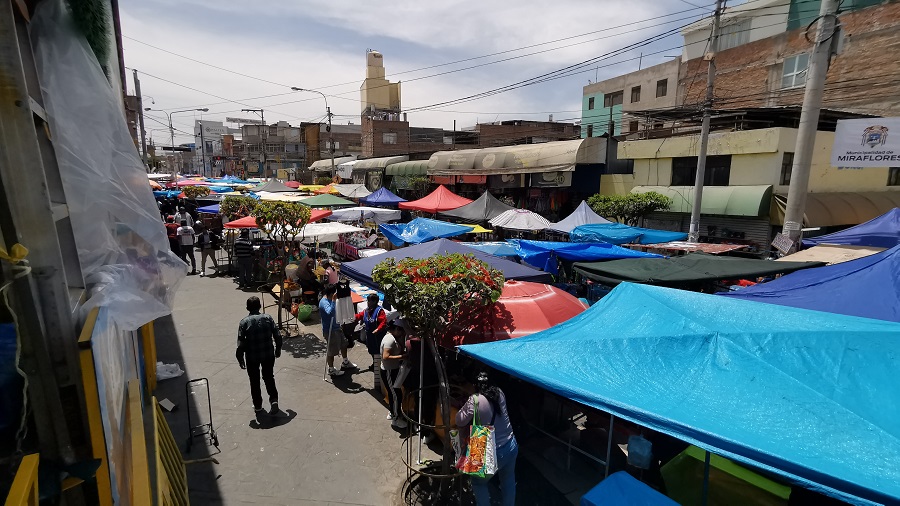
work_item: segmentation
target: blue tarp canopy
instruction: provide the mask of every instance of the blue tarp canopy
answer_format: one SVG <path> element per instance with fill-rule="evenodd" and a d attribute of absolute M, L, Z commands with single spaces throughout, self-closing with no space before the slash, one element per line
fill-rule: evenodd
<path fill-rule="evenodd" d="M 723 294 L 733 298 L 877 319 L 900 322 L 900 245 L 889 250 L 866 257 L 842 263 L 799 271 L 766 283 Z"/>
<path fill-rule="evenodd" d="M 212 204 L 214 205 L 210 205 L 197 208 L 197 211 L 203 213 L 218 214 L 220 209 L 220 204 Z"/>
<path fill-rule="evenodd" d="M 900 208 L 895 208 L 885 214 L 866 222 L 838 232 L 803 240 L 803 246 L 808 247 L 821 244 L 832 244 L 868 246 L 891 248 L 900 244 Z"/>
<path fill-rule="evenodd" d="M 518 257 L 515 246 L 509 242 L 501 241 L 496 241 L 492 242 L 466 242 L 465 245 L 469 247 L 488 254 L 500 257 Z"/>
<path fill-rule="evenodd" d="M 214 184 L 229 185 L 248 185 L 253 184 L 248 181 L 240 179 L 234 176 L 227 175 L 223 177 L 218 179 L 212 178 L 207 178 L 206 181 Z"/>
<path fill-rule="evenodd" d="M 445 239 L 440 239 L 430 242 L 398 249 L 374 256 L 342 264 L 340 273 L 369 287 L 378 288 L 371 277 L 372 271 L 377 264 L 388 258 L 394 258 L 398 260 L 405 258 L 412 258 L 423 259 L 438 254 L 445 254 L 458 253 L 474 255 L 478 259 L 503 272 L 505 279 L 511 279 L 544 283 L 552 283 L 552 278 L 549 274 L 536 269 L 478 251 L 456 242 Z"/>
<path fill-rule="evenodd" d="M 394 194 L 386 188 L 382 187 L 377 190 L 366 197 L 360 198 L 359 201 L 361 205 L 396 207 L 401 202 L 406 202 L 406 200 Z"/>
<path fill-rule="evenodd" d="M 232 188 L 228 186 L 208 186 L 211 192 L 216 193 L 227 193 L 233 191 L 233 188 Z"/>
<path fill-rule="evenodd" d="M 628 243 L 643 244 L 653 244 L 684 240 L 688 238 L 686 233 L 657 230 L 634 227 L 619 223 L 606 223 L 604 224 L 596 224 L 582 225 L 575 228 L 570 232 L 570 241 L 575 242 L 607 242 L 613 244 L 624 244 Z"/>
<path fill-rule="evenodd" d="M 660 255 L 632 250 L 604 242 L 579 243 L 527 240 L 510 240 L 509 242 L 515 246 L 516 252 L 525 262 L 554 274 L 558 271 L 557 258 L 568 261 L 594 261 L 633 258 L 665 258 Z"/>
<path fill-rule="evenodd" d="M 161 197 L 172 198 L 176 197 L 181 194 L 182 190 L 157 190 L 153 191 L 154 197 Z"/>
<path fill-rule="evenodd" d="M 661 287 L 623 283 L 585 312 L 551 329 L 512 340 L 462 346 L 458 349 L 495 368 L 538 385 L 557 394 L 670 435 L 730 459 L 781 475 L 791 481 L 843 500 L 856 503 L 900 503 L 900 381 L 900 324 L 760 303 Z"/>
<path fill-rule="evenodd" d="M 581 497 L 580 506 L 679 506 L 676 502 L 633 477 L 625 471 L 619 471 L 609 476 Z"/>
<path fill-rule="evenodd" d="M 446 238 L 461 235 L 473 231 L 471 226 L 460 225 L 426 218 L 417 218 L 405 224 L 380 224 L 379 229 L 394 246 L 402 246 L 406 244 L 417 244 L 430 241 L 439 238 Z"/>

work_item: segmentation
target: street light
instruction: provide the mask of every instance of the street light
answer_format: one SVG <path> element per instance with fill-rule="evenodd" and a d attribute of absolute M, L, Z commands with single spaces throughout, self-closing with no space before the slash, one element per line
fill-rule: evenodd
<path fill-rule="evenodd" d="M 173 182 L 177 182 L 177 170 L 174 166 L 174 158 L 175 154 L 174 145 L 174 129 L 172 121 L 172 115 L 185 112 L 208 112 L 209 108 L 201 108 L 182 110 L 169 112 L 159 109 L 154 109 L 147 107 L 144 111 L 152 111 L 163 112 L 167 116 L 170 134 L 170 138 L 173 157 L 173 163 L 172 174 Z"/>
<path fill-rule="evenodd" d="M 334 179 L 335 172 L 334 155 L 335 151 L 332 133 L 332 114 L 328 105 L 326 95 L 320 91 L 316 90 L 308 89 L 297 87 L 290 87 L 294 91 L 300 91 L 316 93 L 320 94 L 325 102 L 328 123 L 326 127 L 329 137 L 329 149 L 331 160 L 331 175 Z"/>

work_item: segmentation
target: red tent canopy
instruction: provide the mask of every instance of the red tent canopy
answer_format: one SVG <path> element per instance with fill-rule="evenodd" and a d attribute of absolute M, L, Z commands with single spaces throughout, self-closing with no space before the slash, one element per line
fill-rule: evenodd
<path fill-rule="evenodd" d="M 252 216 L 248 216 L 229 222 L 224 225 L 225 228 L 258 228 L 256 222 L 256 218 Z M 319 221 L 332 214 L 332 211 L 328 210 L 322 210 L 312 209 L 309 223 Z"/>
<path fill-rule="evenodd" d="M 407 202 L 399 202 L 399 209 L 423 211 L 423 212 L 434 213 L 455 209 L 472 202 L 472 200 L 457 195 L 447 189 L 444 185 L 440 185 L 438 188 L 424 198 L 415 201 Z"/>
<path fill-rule="evenodd" d="M 491 306 L 459 315 L 451 321 L 446 333 L 438 339 L 440 345 L 449 348 L 464 344 L 472 344 L 516 338 L 542 331 L 561 323 L 583 312 L 586 308 L 584 304 L 571 294 L 552 286 L 539 283 L 510 280 L 504 284 L 501 296 L 497 302 Z"/>
<path fill-rule="evenodd" d="M 298 181 L 286 181 L 285 180 L 284 185 L 291 188 L 299 188 L 300 184 Z"/>

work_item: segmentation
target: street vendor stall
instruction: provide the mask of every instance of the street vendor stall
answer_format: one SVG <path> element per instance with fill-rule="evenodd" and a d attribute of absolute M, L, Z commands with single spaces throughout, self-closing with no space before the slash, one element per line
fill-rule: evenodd
<path fill-rule="evenodd" d="M 417 218 L 405 224 L 382 224 L 378 227 L 388 240 L 395 246 L 403 246 L 407 244 L 417 244 L 430 241 L 439 238 L 449 238 L 472 232 L 473 227 L 425 218 Z"/>

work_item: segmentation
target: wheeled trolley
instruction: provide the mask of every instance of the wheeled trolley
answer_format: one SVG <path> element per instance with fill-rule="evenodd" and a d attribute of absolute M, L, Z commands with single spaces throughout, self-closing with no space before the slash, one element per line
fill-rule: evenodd
<path fill-rule="evenodd" d="M 206 438 L 208 442 L 217 448 L 219 447 L 219 443 L 217 435 L 213 425 L 209 382 L 207 378 L 199 378 L 187 382 L 185 386 L 186 398 L 186 405 L 188 416 L 189 435 L 186 442 L 186 452 L 190 453 L 194 438 L 201 437 Z M 205 400 L 208 412 L 207 423 L 202 423 L 195 425 L 191 415 L 193 405 L 198 411 L 198 419 L 200 411 L 199 401 L 197 403 L 198 394 L 202 395 L 205 389 Z"/>

